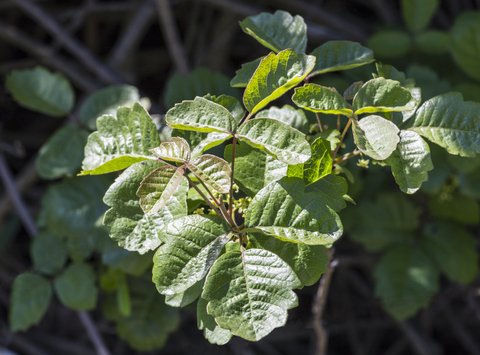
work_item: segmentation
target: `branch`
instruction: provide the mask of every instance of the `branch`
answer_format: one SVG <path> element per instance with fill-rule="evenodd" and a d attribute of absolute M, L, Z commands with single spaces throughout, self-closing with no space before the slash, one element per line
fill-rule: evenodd
<path fill-rule="evenodd" d="M 174 62 L 174 64 L 178 71 L 183 74 L 187 73 L 189 71 L 188 66 L 183 47 L 182 47 L 178 31 L 174 23 L 173 16 L 168 0 L 156 0 L 157 9 L 158 15 L 164 38 L 166 42 L 168 50 Z"/>
<path fill-rule="evenodd" d="M 61 44 L 72 53 L 74 57 L 78 58 L 81 63 L 87 67 L 94 73 L 104 82 L 110 84 L 119 83 L 123 81 L 120 76 L 107 67 L 101 62 L 86 48 L 72 36 L 67 32 L 46 12 L 39 6 L 30 0 L 9 0 L 14 4 L 24 11 L 28 15 L 31 17 L 43 27 Z"/>
<path fill-rule="evenodd" d="M 0 177 L 11 199 L 18 214 L 30 237 L 35 237 L 38 233 L 38 229 L 24 202 L 21 197 L 19 192 L 16 187 L 13 177 L 2 154 L 0 154 Z M 103 342 L 99 332 L 87 313 L 83 312 L 79 312 L 80 319 L 97 351 L 97 355 L 110 355 L 110 354 Z"/>
<path fill-rule="evenodd" d="M 41 61 L 60 71 L 70 78 L 78 87 L 88 92 L 92 92 L 98 87 L 97 83 L 88 78 L 88 76 L 56 53 L 50 48 L 36 41 L 24 34 L 14 27 L 3 24 L 0 21 L 0 38 L 14 46 L 20 48 L 26 52 L 31 54 L 36 57 Z"/>
<path fill-rule="evenodd" d="M 327 270 L 321 279 L 317 291 L 312 308 L 313 318 L 313 326 L 316 338 L 316 355 L 326 355 L 327 353 L 328 335 L 326 330 L 322 324 L 323 315 L 334 270 L 337 264 L 336 260 L 333 260 L 333 250 L 329 249 L 329 261 Z"/>

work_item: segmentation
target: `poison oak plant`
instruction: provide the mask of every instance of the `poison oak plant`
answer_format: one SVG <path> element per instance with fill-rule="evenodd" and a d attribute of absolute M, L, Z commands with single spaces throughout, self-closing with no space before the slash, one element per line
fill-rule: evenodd
<path fill-rule="evenodd" d="M 351 156 L 361 155 L 390 167 L 395 180 L 403 192 L 410 194 L 418 190 L 433 168 L 427 139 L 452 154 L 470 157 L 480 152 L 479 104 L 464 101 L 460 94 L 450 93 L 432 98 L 421 105 L 421 91 L 392 67 L 378 63 L 372 79 L 355 83 L 342 95 L 335 89 L 313 83 L 317 75 L 366 65 L 374 61 L 372 51 L 356 43 L 345 41 L 329 41 L 306 55 L 306 26 L 301 17 L 279 11 L 250 17 L 240 23 L 243 30 L 274 52 L 242 66 L 232 81 L 233 87 L 244 87 L 243 105 L 234 97 L 226 95 L 198 97 L 178 103 L 165 114 L 166 124 L 174 130 L 171 140 L 161 142 L 157 130 L 148 113 L 140 104 L 119 108 L 116 114 L 97 118 L 97 131 L 88 136 L 82 175 L 97 175 L 123 170 L 105 194 L 104 201 L 110 208 L 103 218 L 112 238 L 123 248 L 141 253 L 156 250 L 153 260 L 153 281 L 169 306 L 185 306 L 197 300 L 198 325 L 210 342 L 224 344 L 234 335 L 253 341 L 259 340 L 286 322 L 288 310 L 298 305 L 294 290 L 315 283 L 326 268 L 327 251 L 342 234 L 343 229 L 339 214 L 349 199 L 342 166 Z M 294 88 L 291 101 L 297 106 L 267 107 L 275 100 L 288 94 Z M 307 111 L 315 113 L 318 123 L 312 130 L 305 132 Z M 224 156 L 209 155 L 208 150 L 220 146 Z M 344 143 L 349 136 L 353 137 L 353 150 L 347 150 Z"/>

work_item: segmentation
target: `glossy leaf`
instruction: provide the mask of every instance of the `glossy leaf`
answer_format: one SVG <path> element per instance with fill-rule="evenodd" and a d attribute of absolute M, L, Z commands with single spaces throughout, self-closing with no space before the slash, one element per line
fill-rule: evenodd
<path fill-rule="evenodd" d="M 137 103 L 132 108 L 122 107 L 117 110 L 117 116 L 106 115 L 101 117 L 97 120 L 97 124 L 98 130 L 90 135 L 85 149 L 85 156 L 82 168 L 82 175 L 89 175 L 103 174 L 124 169 L 137 162 L 145 160 L 152 159 L 150 149 L 157 147 L 161 142 L 154 123 L 149 115 L 141 105 Z"/>
<path fill-rule="evenodd" d="M 181 163 L 184 163 L 190 160 L 191 153 L 189 144 L 186 140 L 180 137 L 172 137 L 169 141 L 163 142 L 157 147 L 152 150 L 153 155 L 163 160 Z"/>
<path fill-rule="evenodd" d="M 258 112 L 270 102 L 280 97 L 292 88 L 300 83 L 311 71 L 315 64 L 315 58 L 304 54 L 300 54 L 290 49 L 286 49 L 276 54 L 271 53 L 263 58 L 248 84 L 245 90 L 243 98 L 244 105 L 251 114 Z"/>
<path fill-rule="evenodd" d="M 83 151 L 89 133 L 72 125 L 66 125 L 56 131 L 40 149 L 36 163 L 37 173 L 44 179 L 54 179 L 65 176 L 72 176 L 79 171 L 84 156 Z"/>
<path fill-rule="evenodd" d="M 355 143 L 360 151 L 372 158 L 378 160 L 386 160 L 395 150 L 400 140 L 398 127 L 393 123 L 380 116 L 374 115 L 370 115 L 358 121 L 354 122 L 353 134 Z"/>
<path fill-rule="evenodd" d="M 18 103 L 23 106 L 34 111 L 48 115 L 58 117 L 65 116 L 72 110 L 74 103 L 74 92 L 68 80 L 62 75 L 58 73 L 53 73 L 46 69 L 41 67 L 36 67 L 32 69 L 14 70 L 7 77 L 5 84 L 7 89 Z"/>
<path fill-rule="evenodd" d="M 175 105 L 173 108 L 168 111 L 165 117 L 167 124 L 172 128 L 184 130 L 190 130 L 200 132 L 215 132 L 232 133 L 236 129 L 237 123 L 235 119 L 229 111 L 221 105 L 201 97 L 197 97 L 193 100 L 187 100 Z"/>
<path fill-rule="evenodd" d="M 310 76 L 337 71 L 347 70 L 366 65 L 374 61 L 373 51 L 363 46 L 356 42 L 334 40 L 336 41 L 329 41 L 314 49 L 311 54 L 316 57 L 316 64 Z"/>
<path fill-rule="evenodd" d="M 241 65 L 241 68 L 236 71 L 235 75 L 230 82 L 230 86 L 237 88 L 243 88 L 247 86 L 250 80 L 254 74 L 260 63 L 263 57 L 259 58 L 249 62 L 247 62 Z"/>
<path fill-rule="evenodd" d="M 218 220 L 198 215 L 191 215 L 185 217 L 176 219 L 167 225 L 165 230 L 166 242 L 156 253 L 154 257 L 153 280 L 159 292 L 165 295 L 171 295 L 183 292 L 205 277 L 208 271 L 216 259 L 220 254 L 225 244 L 230 238 L 228 230 Z"/>
<path fill-rule="evenodd" d="M 351 116 L 353 112 L 350 106 L 344 98 L 337 92 L 335 88 L 331 88 L 314 84 L 306 84 L 306 85 L 296 88 L 292 100 L 298 106 L 307 110 L 318 113 L 331 114 L 338 114 L 347 116 Z"/>
<path fill-rule="evenodd" d="M 353 103 L 353 107 L 357 116 L 364 113 L 385 112 L 398 112 L 405 111 L 411 108 L 409 104 L 412 98 L 410 92 L 406 89 L 401 87 L 400 82 L 380 77 L 367 81 L 357 93 L 354 98 Z"/>
<path fill-rule="evenodd" d="M 232 338 L 232 334 L 229 330 L 221 328 L 215 321 L 213 317 L 207 313 L 207 306 L 208 302 L 204 299 L 200 298 L 197 303 L 197 324 L 199 329 L 203 331 L 205 337 L 211 344 L 222 345 L 226 344 Z"/>
<path fill-rule="evenodd" d="M 278 10 L 272 14 L 263 12 L 257 15 L 248 17 L 240 22 L 240 26 L 244 32 L 251 36 L 264 46 L 276 52 L 280 52 L 282 50 L 291 48 L 300 53 L 305 52 L 307 43 L 307 27 L 302 17 L 297 15 L 293 16 L 286 11 Z"/>
<path fill-rule="evenodd" d="M 203 289 L 204 281 L 205 280 L 201 280 L 196 283 L 192 286 L 183 292 L 177 293 L 173 295 L 169 295 L 165 296 L 165 303 L 172 307 L 184 307 L 194 302 L 201 294 Z"/>
<path fill-rule="evenodd" d="M 145 213 L 150 213 L 154 214 L 164 209 L 176 192 L 183 185 L 188 187 L 183 189 L 185 195 L 189 185 L 184 176 L 185 171 L 184 168 L 177 168 L 169 165 L 165 165 L 149 173 L 142 181 L 137 191 L 140 205 Z"/>
<path fill-rule="evenodd" d="M 387 164 L 391 166 L 393 176 L 402 191 L 409 194 L 415 193 L 428 178 L 428 172 L 432 170 L 433 166 L 430 155 L 430 150 L 428 144 L 415 132 L 406 130 L 402 130 L 399 134 L 400 140 L 396 149 L 386 161 Z"/>
<path fill-rule="evenodd" d="M 306 140 L 304 134 L 293 128 L 277 120 L 266 118 L 253 119 L 248 121 L 240 127 L 237 135 L 240 141 L 243 141 L 255 148 L 262 150 L 270 154 L 277 159 L 287 164 L 297 164 L 305 162 L 310 158 L 311 154 L 310 146 Z"/>
<path fill-rule="evenodd" d="M 201 155 L 203 152 L 215 147 L 223 143 L 234 136 L 229 133 L 211 132 L 202 140 L 196 145 L 192 152 L 192 156 L 195 157 Z"/>
<path fill-rule="evenodd" d="M 78 117 L 81 122 L 87 125 L 90 129 L 95 130 L 96 128 L 96 119 L 103 115 L 115 115 L 116 111 L 119 106 L 130 106 L 141 99 L 138 90 L 138 89 L 133 86 L 127 85 L 112 85 L 97 91 L 88 97 L 81 105 L 78 113 Z"/>
<path fill-rule="evenodd" d="M 306 184 L 310 184 L 315 182 L 323 177 L 332 173 L 333 160 L 328 142 L 320 137 L 311 143 L 312 156 L 305 164 L 295 165 L 290 165 L 288 168 L 288 176 L 303 178 Z"/>
<path fill-rule="evenodd" d="M 208 154 L 204 154 L 204 155 L 194 158 L 188 166 L 191 171 L 206 184 L 215 190 L 221 193 L 228 193 L 231 185 L 231 169 L 229 164 L 221 158 Z"/>
<path fill-rule="evenodd" d="M 324 196 L 322 190 L 316 190 L 315 183 L 305 189 L 304 181 L 297 178 L 282 178 L 281 180 L 271 183 L 257 193 L 246 212 L 245 224 L 248 230 L 262 232 L 285 241 L 315 245 L 324 245 L 329 246 L 343 234 L 343 228 L 339 217 L 335 212 L 333 208 L 329 206 L 330 202 Z M 335 191 L 331 191 L 333 202 L 337 199 L 342 200 L 342 195 L 337 196 Z"/>
<path fill-rule="evenodd" d="M 52 290 L 48 280 L 41 276 L 30 272 L 25 272 L 16 277 L 13 283 L 11 297 L 9 312 L 9 319 L 10 329 L 15 332 L 18 331 L 23 331 L 38 323 L 43 317 L 47 310 L 51 300 Z"/>
<path fill-rule="evenodd" d="M 418 310 L 427 305 L 431 298 L 438 290 L 439 273 L 437 268 L 434 264 L 421 248 L 413 248 L 409 246 L 399 246 L 389 250 L 384 254 L 375 268 L 374 275 L 376 281 L 375 290 L 376 295 L 380 297 L 387 312 L 391 314 L 396 320 L 402 320 L 414 315 Z"/>
<path fill-rule="evenodd" d="M 241 102 L 235 97 L 228 95 L 223 94 L 218 96 L 207 94 L 205 98 L 218 104 L 226 108 L 232 115 L 237 123 L 245 116 L 245 111 Z"/>
<path fill-rule="evenodd" d="M 272 106 L 267 109 L 258 112 L 255 116 L 255 118 L 269 118 L 278 120 L 304 133 L 308 133 L 308 120 L 304 112 L 289 105 L 285 105 L 281 107 Z"/>
<path fill-rule="evenodd" d="M 425 29 L 428 25 L 436 11 L 439 5 L 439 0 L 402 0 L 402 12 L 403 18 L 409 30 L 413 32 L 419 32 Z"/>
<path fill-rule="evenodd" d="M 415 119 L 410 129 L 445 149 L 451 154 L 473 157 L 480 152 L 480 120 L 478 120 L 478 113 L 480 109 L 480 104 L 475 102 L 465 102 L 460 94 L 456 93 L 449 93 L 437 96 L 425 102 L 417 111 Z"/>
<path fill-rule="evenodd" d="M 229 252 L 223 255 L 217 260 L 208 274 L 202 298 L 208 301 L 207 308 L 208 314 L 212 315 L 219 326 L 228 330 L 233 334 L 251 341 L 257 341 L 269 334 L 272 330 L 285 324 L 287 319 L 287 310 L 297 306 L 297 298 L 292 289 L 300 287 L 300 281 L 287 263 L 271 252 L 260 249 L 248 249 L 242 252 Z"/>
<path fill-rule="evenodd" d="M 270 183 L 278 180 L 287 175 L 287 171 L 288 165 L 275 159 L 271 156 L 253 148 L 247 144 L 243 143 L 237 143 L 236 149 L 235 168 L 234 181 L 240 186 L 241 190 L 253 197 L 257 192 Z M 226 160 L 231 162 L 232 156 L 232 145 L 228 145 L 225 149 L 224 155 Z"/>
<path fill-rule="evenodd" d="M 57 295 L 63 305 L 75 310 L 90 310 L 96 307 L 98 292 L 95 282 L 95 274 L 93 269 L 89 264 L 83 263 L 76 263 L 71 265 L 61 274 L 54 280 L 54 287 Z"/>
<path fill-rule="evenodd" d="M 425 229 L 425 235 L 422 239 L 423 245 L 435 261 L 439 269 L 447 275 L 451 280 L 465 284 L 472 282 L 478 274 L 478 254 L 476 251 L 476 242 L 472 235 L 464 229 L 451 224 L 443 223 L 429 224 Z"/>

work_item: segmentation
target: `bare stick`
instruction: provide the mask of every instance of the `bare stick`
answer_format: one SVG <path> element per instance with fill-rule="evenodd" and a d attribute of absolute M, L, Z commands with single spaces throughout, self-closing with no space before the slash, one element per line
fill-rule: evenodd
<path fill-rule="evenodd" d="M 86 66 L 103 81 L 110 84 L 122 82 L 123 81 L 119 75 L 115 73 L 101 62 L 86 48 L 58 24 L 51 16 L 35 3 L 30 0 L 9 0 L 12 2 L 41 25 L 60 43 L 76 57 L 77 57 L 82 64 Z"/>
<path fill-rule="evenodd" d="M 16 187 L 13 177 L 6 163 L 2 154 L 0 154 L 0 177 L 10 197 L 19 216 L 29 235 L 33 238 L 38 234 L 38 229 L 24 202 L 21 197 L 19 192 Z M 97 351 L 97 355 L 110 355 L 95 325 L 86 312 L 80 312 L 79 317 Z"/>
<path fill-rule="evenodd" d="M 316 340 L 316 355 L 326 355 L 327 352 L 328 336 L 327 332 L 322 323 L 323 314 L 334 270 L 337 263 L 333 258 L 333 251 L 332 248 L 329 252 L 329 262 L 327 270 L 321 279 L 317 291 L 312 308 L 313 318 L 313 324 Z"/>
<path fill-rule="evenodd" d="M 176 67 L 179 72 L 184 74 L 188 72 L 188 66 L 183 47 L 181 45 L 180 37 L 179 37 L 177 29 L 173 19 L 173 16 L 168 0 L 156 0 L 158 14 L 162 30 L 168 49 Z"/>
<path fill-rule="evenodd" d="M 134 15 L 128 24 L 120 38 L 118 39 L 110 53 L 107 63 L 111 66 L 115 68 L 121 67 L 129 53 L 132 52 L 150 24 L 154 16 L 153 6 L 154 6 L 153 0 L 144 0 L 142 4 L 138 8 Z"/>
<path fill-rule="evenodd" d="M 87 75 L 57 54 L 54 53 L 51 48 L 35 41 L 12 26 L 5 25 L 0 22 L 0 38 L 14 46 L 20 48 L 36 57 L 41 61 L 44 62 L 62 72 L 67 76 L 80 88 L 88 92 L 92 92 L 98 87 L 97 83 L 90 79 L 89 79 Z"/>
<path fill-rule="evenodd" d="M 231 178 L 229 194 L 229 199 L 228 210 L 232 218 L 233 219 L 234 219 L 233 210 L 233 194 L 234 174 L 235 163 L 236 151 L 237 140 L 236 136 L 234 136 L 232 142 L 232 155 Z"/>

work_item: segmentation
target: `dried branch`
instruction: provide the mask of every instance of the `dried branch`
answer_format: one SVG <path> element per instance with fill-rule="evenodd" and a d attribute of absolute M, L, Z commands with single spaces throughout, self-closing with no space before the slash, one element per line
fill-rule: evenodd
<path fill-rule="evenodd" d="M 184 50 L 181 44 L 181 42 L 176 25 L 175 26 L 173 15 L 171 11 L 170 5 L 167 0 L 156 0 L 157 10 L 160 23 L 161 27 L 167 46 L 169 52 L 174 62 L 175 66 L 179 72 L 184 74 L 189 71 L 187 61 Z"/>

